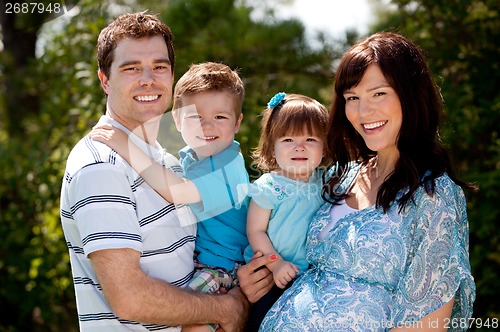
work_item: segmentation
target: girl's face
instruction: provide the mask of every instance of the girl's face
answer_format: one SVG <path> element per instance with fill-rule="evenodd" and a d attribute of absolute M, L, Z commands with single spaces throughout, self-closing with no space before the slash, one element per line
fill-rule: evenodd
<path fill-rule="evenodd" d="M 274 156 L 279 167 L 275 171 L 276 173 L 291 179 L 307 182 L 315 168 L 318 167 L 322 160 L 324 144 L 323 140 L 317 136 L 309 135 L 307 135 L 305 130 L 304 134 L 285 136 L 277 139 L 274 143 Z"/>
<path fill-rule="evenodd" d="M 399 98 L 395 91 L 388 83 L 378 65 L 372 64 L 367 69 L 358 85 L 352 87 L 344 92 L 344 97 L 346 101 L 346 117 L 357 131 L 363 138 L 366 144 L 369 149 L 378 153 L 392 153 L 397 152 L 397 141 L 402 123 L 402 110 Z"/>

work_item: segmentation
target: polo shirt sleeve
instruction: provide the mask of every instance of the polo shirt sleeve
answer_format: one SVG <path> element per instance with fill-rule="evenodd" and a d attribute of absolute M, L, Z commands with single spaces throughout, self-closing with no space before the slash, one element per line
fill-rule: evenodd
<path fill-rule="evenodd" d="M 115 165 L 107 163 L 97 163 L 83 168 L 76 173 L 68 185 L 68 191 L 69 202 L 73 217 L 79 231 L 84 252 L 86 256 L 95 251 L 106 249 L 129 248 L 142 252 L 142 246 L 139 223 L 137 219 L 136 208 L 131 187 L 124 171 Z"/>

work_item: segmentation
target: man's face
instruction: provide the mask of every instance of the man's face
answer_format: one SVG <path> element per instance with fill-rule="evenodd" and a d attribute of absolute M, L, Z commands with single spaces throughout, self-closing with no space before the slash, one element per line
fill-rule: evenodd
<path fill-rule="evenodd" d="M 109 78 L 99 71 L 99 76 L 102 86 L 108 97 L 108 114 L 131 131 L 148 121 L 160 118 L 170 105 L 172 98 L 173 75 L 167 47 L 164 40 L 161 36 L 148 37 L 150 38 L 134 39 L 125 38 L 119 41 L 114 52 L 114 59 L 111 66 Z"/>

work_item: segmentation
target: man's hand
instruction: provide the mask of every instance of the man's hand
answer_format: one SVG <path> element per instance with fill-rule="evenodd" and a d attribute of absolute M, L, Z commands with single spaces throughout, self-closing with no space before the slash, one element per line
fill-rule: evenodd
<path fill-rule="evenodd" d="M 229 291 L 226 295 L 231 297 L 234 303 L 229 306 L 227 315 L 225 315 L 225 320 L 220 323 L 220 328 L 224 331 L 229 332 L 236 331 L 243 331 L 246 323 L 249 311 L 249 303 L 247 299 L 239 287 L 235 287 Z M 217 330 L 220 331 L 220 329 Z"/>
<path fill-rule="evenodd" d="M 239 282 L 241 289 L 247 298 L 251 303 L 255 303 L 271 289 L 274 286 L 273 275 L 265 265 L 273 262 L 277 259 L 276 255 L 263 256 L 262 252 L 258 252 L 253 255 L 251 262 L 239 268 L 237 272 Z"/>

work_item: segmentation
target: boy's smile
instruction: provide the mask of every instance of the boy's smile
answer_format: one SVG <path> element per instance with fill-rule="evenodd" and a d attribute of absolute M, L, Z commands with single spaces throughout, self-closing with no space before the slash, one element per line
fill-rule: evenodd
<path fill-rule="evenodd" d="M 173 114 L 176 125 L 182 136 L 186 144 L 192 148 L 200 159 L 217 154 L 227 148 L 233 143 L 235 135 L 239 129 L 242 118 L 242 114 L 237 112 L 234 97 L 227 93 L 220 91 L 211 91 L 182 96 L 182 104 L 186 106 L 176 110 Z"/>

